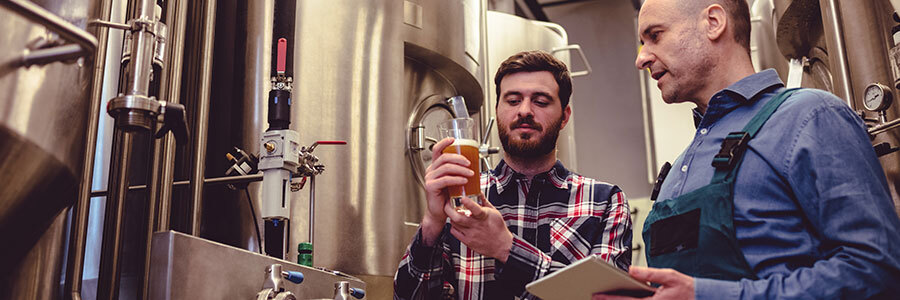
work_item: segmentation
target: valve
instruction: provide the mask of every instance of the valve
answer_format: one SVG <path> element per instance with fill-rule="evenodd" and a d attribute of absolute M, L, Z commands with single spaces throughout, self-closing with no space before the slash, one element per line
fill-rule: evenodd
<path fill-rule="evenodd" d="M 304 279 L 302 272 L 292 271 L 282 271 L 283 268 L 281 264 L 272 264 L 266 268 L 266 280 L 263 285 L 263 289 L 257 294 L 257 300 L 268 300 L 272 299 L 277 300 L 296 300 L 296 298 L 291 291 L 285 291 L 283 284 L 283 278 L 293 283 L 298 284 L 302 283 Z"/>

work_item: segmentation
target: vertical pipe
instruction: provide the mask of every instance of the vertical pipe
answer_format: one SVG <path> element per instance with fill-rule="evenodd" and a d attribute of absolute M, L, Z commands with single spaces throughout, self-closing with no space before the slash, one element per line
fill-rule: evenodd
<path fill-rule="evenodd" d="M 853 94 L 846 50 L 839 3 L 835 0 L 820 0 L 820 6 L 826 38 L 826 44 L 829 50 L 829 55 L 831 62 L 831 68 L 833 76 L 835 94 L 843 98 L 850 107 L 853 107 Z"/>
<path fill-rule="evenodd" d="M 85 147 L 82 167 L 82 171 L 77 200 L 73 206 L 71 232 L 69 240 L 69 248 L 63 298 L 70 300 L 81 300 L 82 277 L 84 268 L 85 248 L 87 236 L 87 226 L 90 207 L 92 181 L 99 119 L 102 100 L 103 85 L 109 29 L 98 25 L 92 30 L 98 39 L 98 47 L 93 60 L 93 70 L 88 122 L 85 140 Z M 112 0 L 100 1 L 97 15 L 101 20 L 106 21 L 110 20 Z"/>
<path fill-rule="evenodd" d="M 207 0 L 204 4 L 204 20 L 202 32 L 201 67 L 199 93 L 196 110 L 196 115 L 194 127 L 195 146 L 193 150 L 191 162 L 192 166 L 191 189 L 192 201 L 191 234 L 199 236 L 201 223 L 203 183 L 205 168 L 205 160 L 207 141 L 208 114 L 210 103 L 213 52 L 215 27 L 216 0 Z"/>
<path fill-rule="evenodd" d="M 108 188 L 109 192 L 107 200 L 103 234 L 103 242 L 98 280 L 97 299 L 106 300 L 118 299 L 119 283 L 122 243 L 122 221 L 124 213 L 124 203 L 128 185 L 127 175 L 132 152 L 135 133 L 116 128 L 114 135 Z"/>
<path fill-rule="evenodd" d="M 148 199 L 148 218 L 143 279 L 141 288 L 143 299 L 147 299 L 149 290 L 150 252 L 153 232 L 168 230 L 169 224 L 170 203 L 174 176 L 174 166 L 173 161 L 175 148 L 173 137 L 168 134 L 154 143 L 151 171 L 148 187 L 151 187 Z M 160 95 L 162 99 L 171 103 L 179 103 L 184 37 L 186 23 L 187 1 L 183 0 L 170 0 L 166 7 L 166 21 L 169 25 L 168 42 L 166 52 L 167 60 L 161 76 Z"/>
<path fill-rule="evenodd" d="M 181 103 L 180 98 L 182 78 L 183 60 L 187 9 L 188 1 L 184 0 L 170 0 L 167 12 L 167 20 L 170 24 L 169 41 L 167 51 L 168 55 L 167 68 L 161 78 L 162 84 L 160 94 L 164 100 L 173 103 Z M 169 219 L 174 178 L 174 172 L 175 144 L 170 134 L 163 138 L 163 151 L 159 160 L 162 164 L 161 168 L 158 193 L 156 231 L 164 231 L 169 229 Z"/>
<path fill-rule="evenodd" d="M 309 188 L 310 192 L 309 199 L 309 220 L 308 218 L 309 243 L 314 246 L 314 238 L 315 232 L 314 228 L 315 220 L 315 180 L 316 176 L 312 174 L 309 178 Z"/>
<path fill-rule="evenodd" d="M 98 284 L 97 299 L 108 300 L 118 299 L 119 289 L 119 279 L 121 272 L 121 254 L 123 246 L 122 226 L 124 213 L 124 204 L 128 189 L 128 173 L 135 136 L 143 137 L 144 130 L 128 131 L 121 126 L 128 123 L 132 117 L 143 117 L 142 112 L 129 112 L 116 115 L 116 126 L 110 163 L 111 170 L 108 185 L 109 193 L 107 198 L 106 217 L 104 221 L 103 237 Z M 149 93 L 156 36 L 144 28 L 132 31 L 131 45 L 124 45 L 131 48 L 131 60 L 126 68 L 125 93 L 129 95 L 136 95 L 147 96 Z M 156 2 L 151 0 L 135 0 L 134 4 L 135 10 L 132 19 L 154 20 L 155 14 Z"/>

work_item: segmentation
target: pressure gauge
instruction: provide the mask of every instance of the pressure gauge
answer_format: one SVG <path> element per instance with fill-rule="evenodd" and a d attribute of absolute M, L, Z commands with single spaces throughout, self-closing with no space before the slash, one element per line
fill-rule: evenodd
<path fill-rule="evenodd" d="M 884 111 L 889 108 L 892 103 L 893 99 L 892 93 L 890 88 L 884 85 L 877 83 L 873 83 L 866 87 L 863 100 L 865 108 L 868 110 L 878 112 Z"/>

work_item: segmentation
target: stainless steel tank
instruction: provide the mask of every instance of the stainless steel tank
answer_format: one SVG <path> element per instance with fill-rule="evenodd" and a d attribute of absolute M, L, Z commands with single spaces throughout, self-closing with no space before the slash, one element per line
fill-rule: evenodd
<path fill-rule="evenodd" d="M 405 221 L 417 222 L 421 217 L 422 191 L 408 155 L 409 122 L 421 111 L 416 109 L 422 101 L 458 95 L 465 96 L 471 112 L 477 114 L 483 101 L 482 5 L 480 0 L 418 0 L 414 1 L 374 0 L 297 1 L 295 36 L 292 121 L 290 128 L 299 132 L 301 144 L 308 145 L 318 140 L 343 140 L 349 143 L 345 146 L 320 146 L 314 153 L 326 167 L 324 173 L 316 178 L 314 265 L 349 273 L 366 281 L 368 298 L 389 299 L 392 293 L 392 279 L 408 241 Z M 260 135 L 266 128 L 266 98 L 269 88 L 272 18 L 273 1 L 253 1 L 247 4 L 247 32 L 244 52 L 243 99 L 238 100 L 241 111 L 240 147 L 256 152 Z M 296 244 L 307 240 L 309 224 L 308 186 L 293 195 L 290 261 L 296 259 Z M 248 248 L 256 248 L 252 222 L 246 222 L 251 230 L 241 229 L 238 238 Z M 250 184 L 252 200 L 259 201 L 261 195 L 258 184 Z M 209 143 L 217 143 L 213 134 Z"/>
<path fill-rule="evenodd" d="M 589 71 L 573 69 L 570 51 L 581 51 L 579 45 L 569 45 L 567 33 L 564 28 L 558 24 L 531 20 L 504 13 L 487 11 L 488 55 L 489 80 L 487 86 L 490 100 L 484 106 L 484 117 L 489 118 L 495 116 L 494 108 L 497 102 L 496 87 L 494 81 L 494 76 L 502 62 L 510 56 L 521 51 L 536 50 L 542 50 L 550 53 L 565 63 L 569 68 L 572 77 L 588 75 Z M 568 124 L 560 133 L 557 143 L 557 157 L 569 170 L 578 171 L 575 149 L 575 133 L 577 121 L 573 116 Z M 491 133 L 491 145 L 496 146 L 501 146 L 495 125 Z M 574 98 L 570 98 L 570 105 L 574 108 L 577 104 Z M 494 164 L 499 161 L 500 155 L 492 160 Z M 583 53 L 579 58 L 584 59 Z M 589 64 L 582 63 L 589 68 Z"/>
<path fill-rule="evenodd" d="M 51 59 L 35 64 L 23 63 L 23 55 L 36 55 L 48 49 L 65 50 L 53 46 L 69 42 L 70 47 L 94 38 L 74 39 L 74 31 L 82 34 L 99 1 L 87 0 L 67 1 L 50 0 L 46 1 L 3 1 L 0 6 L 0 82 L 0 149 L 0 226 L 0 234 L 7 242 L 0 260 L 0 298 L 16 299 L 53 298 L 58 288 L 66 216 L 60 212 L 75 199 L 82 167 L 92 69 L 90 55 L 96 48 L 96 41 L 91 49 L 84 48 L 61 61 Z"/>

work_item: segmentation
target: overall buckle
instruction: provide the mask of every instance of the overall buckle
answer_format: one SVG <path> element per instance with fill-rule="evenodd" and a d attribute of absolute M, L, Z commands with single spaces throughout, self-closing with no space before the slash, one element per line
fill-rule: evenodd
<path fill-rule="evenodd" d="M 721 148 L 719 152 L 714 158 L 712 164 L 716 168 L 732 168 L 743 153 L 751 136 L 746 132 L 730 132 L 725 138 L 721 145 Z"/>

